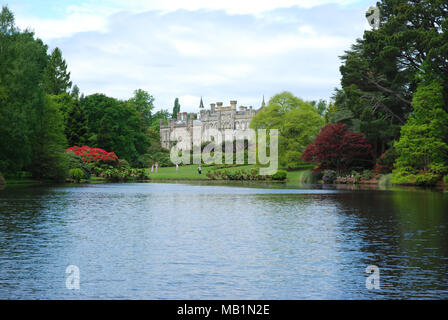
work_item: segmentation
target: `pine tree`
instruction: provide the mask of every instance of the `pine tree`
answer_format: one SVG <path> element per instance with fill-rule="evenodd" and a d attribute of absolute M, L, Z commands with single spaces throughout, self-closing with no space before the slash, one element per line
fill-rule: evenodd
<path fill-rule="evenodd" d="M 66 92 L 71 88 L 72 84 L 70 80 L 70 72 L 67 72 L 67 65 L 65 61 L 62 57 L 62 54 L 59 48 L 56 47 L 53 51 L 50 57 L 47 65 L 44 72 L 44 86 L 46 93 L 50 94 L 57 95 L 61 93 Z"/>

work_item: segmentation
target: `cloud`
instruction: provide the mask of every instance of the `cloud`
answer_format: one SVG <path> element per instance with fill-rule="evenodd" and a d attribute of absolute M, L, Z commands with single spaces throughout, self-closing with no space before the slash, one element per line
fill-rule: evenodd
<path fill-rule="evenodd" d="M 157 108 L 172 108 L 174 98 L 179 96 L 183 111 L 197 111 L 201 95 L 205 104 L 222 100 L 226 104 L 232 99 L 237 99 L 239 104 L 259 107 L 263 93 L 266 98 L 283 90 L 288 90 L 305 99 L 329 98 L 339 82 L 339 56 L 361 35 L 366 26 L 363 7 L 345 7 L 333 4 L 315 6 L 316 1 L 258 1 L 251 14 L 246 13 L 252 7 L 241 1 L 216 2 L 190 1 L 146 2 L 131 0 L 128 8 L 147 8 L 158 9 L 144 12 L 120 11 L 118 5 L 104 16 L 87 5 L 70 7 L 68 17 L 57 19 L 41 19 L 27 20 L 28 24 L 34 26 L 38 36 L 43 38 L 53 47 L 60 47 L 69 66 L 73 82 L 77 84 L 85 94 L 100 92 L 119 98 L 128 99 L 136 88 L 142 88 L 155 96 Z M 318 3 L 335 2 L 322 0 Z M 284 7 L 293 4 L 301 6 Z"/>

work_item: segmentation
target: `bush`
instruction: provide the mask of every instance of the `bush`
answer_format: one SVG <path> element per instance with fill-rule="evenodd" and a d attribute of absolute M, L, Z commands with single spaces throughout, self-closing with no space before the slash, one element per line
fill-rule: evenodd
<path fill-rule="evenodd" d="M 330 169 L 335 170 L 340 173 L 350 168 L 359 167 L 370 167 L 372 164 L 372 147 L 363 134 L 348 131 L 347 126 L 341 123 L 332 124 L 326 125 L 316 137 L 314 142 L 306 147 L 302 155 L 303 160 L 320 164 L 320 168 L 325 169 Z"/>
<path fill-rule="evenodd" d="M 127 168 L 131 167 L 128 161 L 124 159 L 120 159 L 120 163 L 119 167 L 122 168 Z"/>
<path fill-rule="evenodd" d="M 371 170 L 364 170 L 362 174 L 362 179 L 368 181 L 366 180 L 371 180 L 373 178 L 373 174 L 372 174 Z"/>
<path fill-rule="evenodd" d="M 85 178 L 83 170 L 79 168 L 69 169 L 69 177 L 73 179 L 75 182 L 79 183 L 81 179 Z"/>
<path fill-rule="evenodd" d="M 414 185 L 428 186 L 435 185 L 440 179 L 442 175 L 431 172 L 418 172 L 414 169 L 409 167 L 402 167 L 395 169 L 391 176 L 391 181 L 393 184 Z"/>
<path fill-rule="evenodd" d="M 252 168 L 248 170 L 237 170 L 233 171 L 227 170 L 219 170 L 213 169 L 207 172 L 206 175 L 209 179 L 216 180 L 236 180 L 247 181 L 264 180 L 262 181 L 271 180 L 282 180 L 286 179 L 286 171 L 280 169 L 276 174 L 272 175 L 260 175 L 258 168 Z"/>
<path fill-rule="evenodd" d="M 146 172 L 146 169 L 139 168 L 123 167 L 117 168 L 110 166 L 105 166 L 101 167 L 97 167 L 93 168 L 93 172 L 96 176 L 100 176 L 104 178 L 109 181 L 116 182 L 131 180 L 148 180 L 150 179 Z"/>
<path fill-rule="evenodd" d="M 443 178 L 443 182 L 444 184 L 448 184 L 448 175 L 445 175 Z"/>
<path fill-rule="evenodd" d="M 72 152 L 66 152 L 66 153 L 68 157 L 68 169 L 77 169 L 77 168 L 82 170 L 85 179 L 89 179 L 94 165 L 93 163 L 87 163 L 82 160 L 80 156 L 77 155 Z M 70 178 L 70 173 L 69 176 Z"/>
<path fill-rule="evenodd" d="M 333 170 L 325 170 L 323 174 L 323 175 L 322 179 L 325 184 L 333 184 L 335 181 L 337 177 L 337 172 Z"/>
<path fill-rule="evenodd" d="M 353 171 L 352 170 L 353 182 L 355 184 L 359 184 L 361 179 L 361 174 L 359 172 Z"/>
<path fill-rule="evenodd" d="M 274 180 L 286 180 L 287 176 L 287 172 L 284 170 L 278 170 L 278 171 L 270 177 Z"/>
<path fill-rule="evenodd" d="M 89 163 L 93 162 L 98 163 L 105 163 L 113 165 L 118 165 L 119 161 L 118 156 L 113 152 L 108 152 L 102 149 L 98 148 L 91 148 L 85 145 L 81 147 L 76 146 L 69 148 L 66 150 L 80 156 L 83 162 Z"/>
<path fill-rule="evenodd" d="M 375 171 L 378 173 L 382 174 L 391 173 L 393 169 L 394 165 L 395 162 L 399 155 L 395 148 L 392 147 L 382 154 L 377 160 L 375 167 Z"/>

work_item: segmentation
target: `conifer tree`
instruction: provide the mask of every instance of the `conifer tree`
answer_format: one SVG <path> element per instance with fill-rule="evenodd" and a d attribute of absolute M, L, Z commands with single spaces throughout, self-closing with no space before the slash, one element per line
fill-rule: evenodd
<path fill-rule="evenodd" d="M 67 65 L 65 61 L 62 57 L 62 54 L 60 49 L 56 47 L 53 51 L 50 57 L 47 65 L 44 72 L 44 88 L 46 93 L 50 94 L 57 95 L 61 93 L 66 92 L 71 88 L 72 84 L 70 80 L 70 72 L 67 72 Z"/>

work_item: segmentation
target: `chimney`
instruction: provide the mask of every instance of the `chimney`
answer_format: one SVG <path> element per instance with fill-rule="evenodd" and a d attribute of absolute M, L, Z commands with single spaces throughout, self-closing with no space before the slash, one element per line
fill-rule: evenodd
<path fill-rule="evenodd" d="M 217 105 L 218 110 L 221 110 L 223 103 L 224 102 L 218 102 L 216 103 Z"/>
<path fill-rule="evenodd" d="M 236 100 L 231 100 L 230 102 L 231 108 L 232 110 L 236 110 L 236 106 L 237 102 Z"/>
<path fill-rule="evenodd" d="M 211 103 L 210 106 L 211 104 L 211 112 L 212 114 L 215 113 L 215 103 Z"/>

